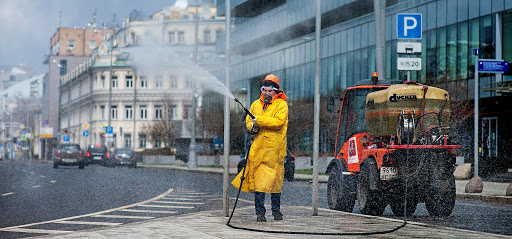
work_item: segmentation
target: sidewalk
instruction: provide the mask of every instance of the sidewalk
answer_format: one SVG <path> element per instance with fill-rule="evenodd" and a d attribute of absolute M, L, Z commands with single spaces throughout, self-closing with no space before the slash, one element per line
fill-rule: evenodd
<path fill-rule="evenodd" d="M 402 228 L 387 234 L 357 235 L 362 233 L 379 232 L 395 229 L 403 224 L 401 220 L 343 212 L 320 208 L 317 216 L 312 216 L 312 207 L 288 206 L 280 208 L 285 216 L 284 221 L 274 221 L 271 215 L 267 212 L 267 223 L 255 222 L 254 211 L 254 206 L 237 208 L 230 225 L 237 227 L 269 231 L 291 232 L 295 234 L 288 234 L 250 231 L 232 228 L 226 225 L 228 219 L 221 210 L 205 211 L 149 220 L 97 229 L 78 231 L 70 233 L 40 236 L 36 238 L 70 239 L 79 238 L 222 238 L 230 239 L 249 238 L 340 238 L 477 238 L 512 238 L 512 236 L 506 236 L 495 234 L 444 227 L 420 223 L 409 222 Z M 484 190 L 482 194 L 468 194 L 463 192 L 467 181 L 456 181 L 457 197 L 472 200 L 490 201 L 512 205 L 512 197 L 505 197 L 506 183 L 500 183 L 484 182 Z M 222 168 L 202 168 L 190 169 L 185 166 L 163 165 L 140 165 L 144 167 L 154 167 L 213 173 L 224 173 Z M 302 233 L 353 233 L 356 235 L 340 235 L 336 236 L 299 234 Z M 296 180 L 311 180 L 311 175 L 295 175 Z M 327 176 L 323 175 L 318 178 L 322 182 L 327 181 Z M 230 174 L 236 174 L 237 168 L 230 168 Z"/>
<path fill-rule="evenodd" d="M 479 238 L 512 238 L 508 236 L 423 224 L 410 222 L 402 228 L 388 234 L 335 236 L 298 234 L 296 233 L 352 233 L 356 234 L 360 233 L 381 232 L 394 229 L 402 225 L 403 221 L 399 220 L 349 213 L 342 212 L 325 209 L 319 209 L 318 216 L 312 216 L 311 207 L 282 207 L 286 219 L 282 221 L 275 221 L 269 218 L 263 223 L 254 221 L 254 207 L 238 208 L 231 222 L 232 226 L 269 231 L 292 232 L 297 234 L 288 234 L 257 232 L 231 228 L 226 225 L 228 218 L 224 216 L 220 210 L 201 212 L 169 217 L 99 229 L 81 231 L 65 234 L 37 237 L 42 238 L 68 239 L 77 238 L 135 238 L 139 239 L 146 238 L 220 238 L 229 239 L 252 238 L 337 238 L 341 237 L 348 238 Z"/>

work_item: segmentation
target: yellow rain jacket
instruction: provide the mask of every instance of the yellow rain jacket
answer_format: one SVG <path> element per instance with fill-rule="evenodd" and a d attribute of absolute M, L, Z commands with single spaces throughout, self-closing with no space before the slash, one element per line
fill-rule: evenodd
<path fill-rule="evenodd" d="M 284 160 L 286 155 L 287 141 L 288 107 L 286 101 L 287 97 L 282 90 L 271 101 L 263 111 L 264 104 L 263 100 L 264 94 L 262 93 L 259 99 L 253 102 L 250 108 L 250 112 L 256 116 L 255 126 L 259 128 L 251 146 L 246 166 L 242 191 L 252 193 L 255 191 L 267 193 L 280 193 L 282 189 L 284 174 Z M 243 169 L 232 182 L 233 186 L 239 189 Z M 253 124 L 249 116 L 246 117 L 246 126 L 249 131 L 252 128 Z"/>

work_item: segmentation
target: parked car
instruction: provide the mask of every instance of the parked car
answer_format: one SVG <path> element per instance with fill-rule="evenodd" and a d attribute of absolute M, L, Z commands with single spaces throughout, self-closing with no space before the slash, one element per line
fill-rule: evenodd
<path fill-rule="evenodd" d="M 117 148 L 112 152 L 112 156 L 110 159 L 112 166 L 121 166 L 126 165 L 135 168 L 137 167 L 137 158 L 135 153 L 132 149 L 128 148 Z"/>
<path fill-rule="evenodd" d="M 86 157 L 88 165 L 89 164 L 97 164 L 104 165 L 109 157 L 109 153 L 107 147 L 104 145 L 95 144 L 97 145 L 89 145 L 87 148 Z"/>
<path fill-rule="evenodd" d="M 56 149 L 53 158 L 53 167 L 57 169 L 59 165 L 78 165 L 79 169 L 83 169 L 87 163 L 82 150 L 81 149 L 79 144 L 65 143 L 67 144 L 59 144 Z"/>
<path fill-rule="evenodd" d="M 295 158 L 293 154 L 287 149 L 287 153 L 285 158 L 284 167 L 285 173 L 283 177 L 289 181 L 293 181 L 294 179 L 295 165 Z M 246 164 L 246 158 L 244 154 L 243 155 L 242 153 L 240 162 L 238 164 L 237 169 L 238 167 L 238 172 L 242 171 Z"/>

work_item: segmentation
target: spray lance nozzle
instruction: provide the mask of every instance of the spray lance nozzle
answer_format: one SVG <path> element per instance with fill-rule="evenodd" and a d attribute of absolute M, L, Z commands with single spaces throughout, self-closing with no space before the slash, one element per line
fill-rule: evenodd
<path fill-rule="evenodd" d="M 249 110 L 247 110 L 241 102 L 236 98 L 234 98 L 234 101 L 240 104 L 240 105 L 244 110 L 251 118 L 252 119 L 256 118 L 255 117 L 254 115 L 249 112 Z"/>

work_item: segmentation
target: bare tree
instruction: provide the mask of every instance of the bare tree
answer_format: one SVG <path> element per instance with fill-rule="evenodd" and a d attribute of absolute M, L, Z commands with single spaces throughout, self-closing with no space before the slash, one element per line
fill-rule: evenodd
<path fill-rule="evenodd" d="M 172 113 L 170 107 L 171 103 L 169 98 L 165 98 L 162 102 L 163 103 L 162 114 L 160 119 L 153 122 L 150 122 L 143 126 L 143 130 L 148 136 L 149 140 L 156 142 L 163 142 L 164 146 L 168 148 L 177 135 L 174 128 L 174 124 L 172 120 L 171 113 Z"/>

